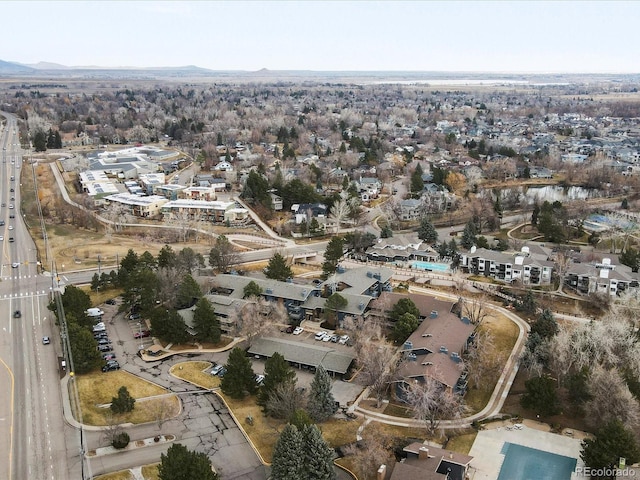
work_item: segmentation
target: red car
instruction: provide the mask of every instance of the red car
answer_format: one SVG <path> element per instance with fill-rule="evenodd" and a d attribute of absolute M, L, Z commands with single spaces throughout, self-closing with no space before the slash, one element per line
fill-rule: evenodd
<path fill-rule="evenodd" d="M 143 330 L 134 333 L 134 338 L 137 339 L 149 337 L 151 334 L 150 330 Z"/>

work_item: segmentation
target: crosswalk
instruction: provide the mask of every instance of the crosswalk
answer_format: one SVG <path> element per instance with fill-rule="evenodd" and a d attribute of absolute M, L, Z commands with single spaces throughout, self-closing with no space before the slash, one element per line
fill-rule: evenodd
<path fill-rule="evenodd" d="M 20 275 L 4 276 L 2 277 L 2 281 L 8 281 L 26 279 L 37 278 L 40 276 L 35 274 L 33 275 Z"/>
<path fill-rule="evenodd" d="M 28 297 L 33 297 L 44 296 L 49 294 L 49 292 L 45 290 L 39 291 L 35 290 L 37 291 L 21 292 L 8 294 L 4 294 L 1 298 L 4 299 L 8 299 Z"/>

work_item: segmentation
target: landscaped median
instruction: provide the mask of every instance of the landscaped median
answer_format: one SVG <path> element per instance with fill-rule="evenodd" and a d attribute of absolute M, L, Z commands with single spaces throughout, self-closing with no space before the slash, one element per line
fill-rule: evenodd
<path fill-rule="evenodd" d="M 158 421 L 160 415 L 165 419 L 175 417 L 180 413 L 180 403 L 177 397 L 162 387 L 123 371 L 117 371 L 108 373 L 96 372 L 74 376 L 69 382 L 70 390 L 76 382 L 82 413 L 81 420 L 74 408 L 74 417 L 85 425 L 100 426 L 106 426 L 113 422 L 113 414 L 109 406 L 112 398 L 118 396 L 118 390 L 121 386 L 125 386 L 131 396 L 136 399 L 136 405 L 131 412 L 121 414 L 118 418 L 118 423 L 125 423 L 138 424 Z M 74 399 L 74 395 L 70 391 L 70 398 Z M 144 408 L 140 408 L 141 404 L 144 404 Z"/>

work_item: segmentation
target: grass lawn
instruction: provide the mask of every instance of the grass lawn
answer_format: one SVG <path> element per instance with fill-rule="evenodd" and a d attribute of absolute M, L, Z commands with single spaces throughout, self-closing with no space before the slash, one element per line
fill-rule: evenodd
<path fill-rule="evenodd" d="M 108 373 L 96 372 L 75 376 L 78 389 L 83 417 L 83 423 L 90 425 L 107 425 L 107 418 L 112 410 L 100 406 L 111 402 L 112 398 L 116 396 L 118 389 L 122 386 L 126 386 L 131 396 L 137 399 L 170 393 L 168 391 L 154 384 L 123 371 L 117 371 Z M 136 424 L 156 421 L 158 407 L 163 404 L 164 415 L 170 418 L 179 413 L 180 403 L 175 396 L 152 399 L 138 400 L 137 405 L 144 403 L 144 408 L 135 408 L 132 412 L 122 415 L 121 423 L 132 423 Z"/>
<path fill-rule="evenodd" d="M 95 480 L 134 480 L 134 476 L 130 469 L 115 472 L 111 473 L 102 475 L 95 477 Z M 158 464 L 153 464 L 149 465 L 142 466 L 142 475 L 145 480 L 159 480 L 158 471 Z"/>
<path fill-rule="evenodd" d="M 78 287 L 89 295 L 91 301 L 91 305 L 97 306 L 104 303 L 108 299 L 116 298 L 123 293 L 123 289 L 111 289 L 101 290 L 97 292 L 91 289 L 92 288 L 88 285 Z"/>
<path fill-rule="evenodd" d="M 452 451 L 463 454 L 468 455 L 477 435 L 476 430 L 471 433 L 464 433 L 451 438 L 447 443 L 446 448 Z"/>
<path fill-rule="evenodd" d="M 95 477 L 96 480 L 134 480 L 134 477 L 130 470 L 123 470 L 121 471 L 115 472 Z"/>
<path fill-rule="evenodd" d="M 190 362 L 183 362 L 173 366 L 170 370 L 171 374 L 189 382 L 208 389 L 219 387 L 220 383 L 220 378 L 203 371 L 212 366 L 212 362 L 200 361 L 192 361 Z"/>
<path fill-rule="evenodd" d="M 413 413 L 411 409 L 405 406 L 395 403 L 389 402 L 383 412 L 385 414 L 397 417 L 408 418 L 413 418 Z"/>
<path fill-rule="evenodd" d="M 496 354 L 503 354 L 505 363 L 518 337 L 519 330 L 516 324 L 503 315 L 494 312 L 492 316 L 488 317 L 479 328 L 480 331 L 488 331 L 494 336 L 494 348 L 493 352 L 486 352 L 487 355 Z M 472 414 L 481 411 L 486 405 L 490 398 L 503 367 L 504 367 L 504 362 L 500 369 L 496 369 L 494 375 L 484 377 L 482 388 L 474 388 L 470 381 L 470 387 L 465 396 L 465 401 L 471 410 Z"/>

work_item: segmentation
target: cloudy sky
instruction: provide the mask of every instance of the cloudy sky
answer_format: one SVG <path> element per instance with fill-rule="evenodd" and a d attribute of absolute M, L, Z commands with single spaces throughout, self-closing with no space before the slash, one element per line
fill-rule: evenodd
<path fill-rule="evenodd" d="M 195 65 L 216 70 L 334 70 L 537 72 L 640 73 L 640 2 L 504 1 L 304 1 L 192 1 L 176 2 L 144 1 L 43 1 L 0 1 L 3 34 L 0 40 L 0 60 L 31 64 L 43 61 L 73 66 L 172 66 Z"/>

